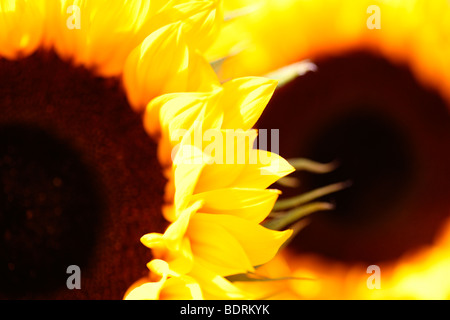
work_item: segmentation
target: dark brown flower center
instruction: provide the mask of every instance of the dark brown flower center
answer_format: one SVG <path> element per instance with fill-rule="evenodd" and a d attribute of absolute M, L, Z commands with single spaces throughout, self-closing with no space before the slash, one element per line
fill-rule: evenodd
<path fill-rule="evenodd" d="M 259 128 L 280 128 L 280 154 L 286 158 L 304 157 L 323 162 L 338 160 L 341 166 L 333 172 L 325 175 L 298 173 L 302 183 L 301 189 L 285 190 L 285 195 L 295 194 L 337 182 L 351 180 L 354 184 L 347 189 L 323 198 L 336 204 L 336 210 L 312 214 L 310 223 L 293 241 L 291 247 L 301 253 L 316 253 L 336 260 L 375 262 L 394 259 L 409 250 L 432 243 L 444 219 L 449 216 L 450 202 L 449 192 L 450 188 L 450 119 L 447 105 L 438 94 L 421 86 L 407 68 L 391 64 L 383 58 L 373 56 L 367 53 L 355 53 L 317 61 L 318 71 L 306 74 L 277 91 L 258 124 Z"/>
<path fill-rule="evenodd" d="M 142 235 L 149 232 L 162 232 L 165 225 L 160 211 L 165 183 L 156 156 L 156 147 L 144 131 L 140 116 L 131 111 L 118 80 L 94 77 L 90 72 L 61 61 L 52 53 L 39 52 L 30 57 L 16 61 L 0 60 L 0 272 L 0 298 L 60 298 L 121 299 L 129 285 L 146 273 L 145 265 L 149 259 L 149 251 L 138 241 Z M 81 290 L 69 290 L 66 286 L 68 265 L 78 265 L 81 270 Z"/>

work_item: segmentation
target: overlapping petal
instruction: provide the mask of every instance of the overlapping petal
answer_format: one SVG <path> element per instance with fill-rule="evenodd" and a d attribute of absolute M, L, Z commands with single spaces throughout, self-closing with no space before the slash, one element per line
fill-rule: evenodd
<path fill-rule="evenodd" d="M 45 2 L 40 0 L 35 1 L 19 0 L 1 0 L 0 5 L 0 55 L 5 58 L 12 59 L 29 55 L 41 44 L 44 34 Z"/>
<path fill-rule="evenodd" d="M 85 67 L 97 76 L 121 78 L 130 104 L 135 111 L 145 111 L 144 124 L 147 131 L 159 144 L 159 157 L 169 180 L 166 197 L 169 201 L 166 211 L 171 212 L 170 225 L 164 233 L 150 233 L 141 237 L 141 242 L 151 249 L 154 258 L 148 265 L 150 276 L 137 282 L 127 293 L 128 299 L 231 299 L 251 297 L 224 277 L 232 274 L 253 271 L 255 266 L 266 262 L 272 258 L 290 233 L 269 230 L 260 225 L 269 213 L 279 194 L 277 190 L 265 190 L 277 179 L 291 172 L 292 168 L 280 156 L 252 148 L 258 133 L 252 129 L 276 87 L 276 81 L 253 77 L 234 79 L 222 84 L 202 53 L 214 42 L 222 24 L 223 14 L 221 1 L 147 0 L 116 1 L 62 0 L 54 1 L 0 0 L 0 56 L 12 59 L 32 54 L 38 48 L 55 51 L 59 57 L 75 66 Z M 229 139 L 232 145 L 218 143 Z"/>
<path fill-rule="evenodd" d="M 118 76 L 123 70 L 124 64 L 131 51 L 153 32 L 171 23 L 183 22 L 184 28 L 190 39 L 196 37 L 196 42 L 204 48 L 208 47 L 212 37 L 218 31 L 221 19 L 220 1 L 190 1 L 172 0 L 168 1 L 154 0 L 113 1 L 105 0 L 94 1 L 82 0 L 61 0 L 55 2 L 48 11 L 51 17 L 47 26 L 47 44 L 54 46 L 59 55 L 74 62 L 92 69 L 102 76 Z"/>
<path fill-rule="evenodd" d="M 162 261 L 154 261 L 158 263 L 149 264 L 152 274 L 160 275 L 159 281 L 152 281 L 151 276 L 143 278 L 134 283 L 127 291 L 124 298 L 127 300 L 185 300 L 211 299 L 217 300 L 230 299 L 249 299 L 253 298 L 253 294 L 249 294 L 236 286 L 228 280 L 201 266 L 196 265 L 189 274 L 176 274 Z"/>

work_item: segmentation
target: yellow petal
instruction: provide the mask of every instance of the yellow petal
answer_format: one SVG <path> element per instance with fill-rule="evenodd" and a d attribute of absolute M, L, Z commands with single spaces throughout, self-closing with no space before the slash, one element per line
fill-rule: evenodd
<path fill-rule="evenodd" d="M 204 132 L 203 141 L 204 153 L 212 159 L 203 169 L 195 188 L 195 193 L 200 193 L 216 189 L 220 189 L 228 187 L 235 187 L 234 182 L 244 169 L 250 162 L 250 156 L 255 151 L 253 147 L 257 134 L 255 130 L 250 130 L 246 132 L 239 130 L 210 130 Z"/>
<path fill-rule="evenodd" d="M 193 266 L 194 258 L 190 244 L 190 240 L 186 237 L 181 239 L 181 244 L 178 251 L 170 251 L 167 257 L 169 263 L 170 269 L 179 274 L 186 274 L 190 272 Z"/>
<path fill-rule="evenodd" d="M 163 238 L 163 234 L 157 233 L 150 233 L 141 237 L 141 239 L 140 239 L 143 244 L 149 248 L 154 249 L 165 250 L 166 246 Z"/>
<path fill-rule="evenodd" d="M 34 52 L 41 43 L 44 29 L 44 22 L 45 2 L 38 0 L 34 1 L 20 0 L 0 0 L 0 55 L 9 59 L 14 59 L 20 56 L 26 56 Z"/>
<path fill-rule="evenodd" d="M 106 0 L 90 1 L 86 0 L 63 0 L 52 3 L 51 14 L 47 28 L 49 40 L 54 46 L 57 52 L 66 59 L 70 58 L 76 65 L 83 65 L 103 76 L 117 76 L 122 72 L 125 61 L 130 52 L 154 31 L 174 21 L 162 21 L 158 24 L 154 23 L 155 15 L 174 6 L 171 1 L 149 0 L 112 1 Z"/>
<path fill-rule="evenodd" d="M 241 129 L 246 130 L 251 129 L 259 118 L 271 97 L 276 87 L 277 82 L 273 80 L 259 77 L 245 77 L 231 80 L 223 84 L 224 94 L 222 103 L 227 110 L 223 125 L 223 129 Z"/>
<path fill-rule="evenodd" d="M 258 188 L 265 189 L 281 178 L 295 171 L 295 169 L 283 158 L 277 154 L 262 150 L 254 150 L 256 159 L 258 159 L 256 164 L 247 164 L 233 183 L 233 187 L 244 188 Z"/>
<path fill-rule="evenodd" d="M 183 237 L 184 233 L 183 232 L 176 244 L 176 248 L 170 240 L 164 239 L 164 235 L 154 233 L 145 235 L 141 238 L 141 242 L 146 246 L 152 249 L 152 254 L 154 258 L 161 261 L 164 260 L 170 269 L 177 273 L 182 274 L 189 272 L 192 268 L 193 264 L 193 257 L 190 245 L 189 238 Z"/>
<path fill-rule="evenodd" d="M 159 118 L 159 125 L 161 129 L 160 133 L 161 137 L 159 141 L 158 150 L 158 157 L 162 165 L 165 166 L 170 165 L 176 151 L 175 147 L 178 149 L 184 137 L 198 119 L 198 118 L 208 101 L 208 95 L 201 93 L 176 93 L 171 95 L 171 99 L 165 99 L 164 104 L 160 107 Z M 202 147 L 197 144 L 197 147 L 201 148 Z M 162 100 L 158 98 L 154 100 Z M 148 104 L 153 106 L 153 103 Z"/>
<path fill-rule="evenodd" d="M 169 204 L 167 205 L 163 205 L 162 208 L 163 217 L 168 221 L 170 222 L 174 222 L 179 214 L 176 212 L 175 207 L 173 204 Z M 173 199 L 172 200 L 173 202 Z"/>
<path fill-rule="evenodd" d="M 125 63 L 123 79 L 124 84 L 130 104 L 136 111 L 142 111 L 151 99 L 161 94 L 180 91 L 184 91 L 187 86 L 188 76 L 189 52 L 188 48 L 182 36 L 182 23 L 173 23 L 157 30 L 148 36 L 143 43 L 133 50 Z"/>
<path fill-rule="evenodd" d="M 114 76 L 118 75 L 122 72 L 125 61 L 130 52 L 153 30 L 148 30 L 146 35 L 138 34 L 139 29 L 146 21 L 151 19 L 152 13 L 152 1 L 133 0 L 128 2 L 102 0 L 89 2 L 89 7 L 87 12 L 82 12 L 82 14 L 89 14 L 90 19 L 88 27 L 89 28 L 85 45 L 83 49 L 86 53 L 85 58 L 84 65 L 95 68 L 97 72 L 103 76 Z"/>
<path fill-rule="evenodd" d="M 214 272 L 204 267 L 197 263 L 195 264 L 193 269 L 190 273 L 190 275 L 197 280 L 201 287 L 203 292 L 204 298 L 210 300 L 247 299 L 253 298 L 247 293 L 243 291 L 237 287 L 232 283 L 226 279 Z"/>
<path fill-rule="evenodd" d="M 205 125 L 210 126 L 217 124 L 222 123 L 224 118 L 218 118 L 222 121 L 218 121 L 217 117 L 216 117 L 201 124 L 203 129 L 202 149 L 207 156 L 211 157 L 211 163 L 220 164 L 226 164 L 239 165 L 251 163 L 258 160 L 250 158 L 253 153 L 255 140 L 257 136 L 257 131 L 253 129 L 245 131 L 241 129 L 211 129 L 205 130 Z M 226 116 L 227 111 L 225 109 L 221 115 Z M 212 122 L 212 119 L 216 119 L 216 123 Z M 191 137 L 191 142 L 196 140 Z"/>
<path fill-rule="evenodd" d="M 220 29 L 223 18 L 223 14 L 221 8 L 221 1 L 190 1 L 177 4 L 163 10 L 152 19 L 158 24 L 167 23 L 178 21 L 183 21 L 183 31 L 186 35 L 186 39 L 190 45 L 203 51 L 208 48 L 215 39 Z"/>
<path fill-rule="evenodd" d="M 226 230 L 219 225 L 199 218 L 201 215 L 197 213 L 191 220 L 187 233 L 191 242 L 192 251 L 195 257 L 195 261 L 214 272 L 222 276 L 250 271 L 254 270 L 253 266 L 250 262 L 240 243 Z"/>
<path fill-rule="evenodd" d="M 171 269 L 179 273 L 187 273 L 192 267 L 193 257 L 189 240 L 185 235 L 187 229 L 191 218 L 196 212 L 201 205 L 201 201 L 192 205 L 181 213 L 177 219 L 167 228 L 163 235 L 156 233 L 147 234 L 141 237 L 141 242 L 146 246 L 152 249 L 153 256 L 158 259 L 162 259 L 166 261 Z"/>
<path fill-rule="evenodd" d="M 217 189 L 221 189 L 229 187 L 236 187 L 235 182 L 237 178 L 241 175 L 244 169 L 245 165 L 243 164 L 230 164 L 222 163 L 224 164 L 211 163 L 213 164 L 206 165 L 203 169 L 197 183 L 195 187 L 194 193 L 201 193 Z"/>
<path fill-rule="evenodd" d="M 263 226 L 239 217 L 228 215 L 197 214 L 196 219 L 201 219 L 203 223 L 207 223 L 220 225 L 223 228 L 236 239 L 244 250 L 252 265 L 256 266 L 266 263 L 275 256 L 279 249 L 292 233 L 292 230 L 282 231 L 276 231 L 265 228 Z"/>
<path fill-rule="evenodd" d="M 241 188 L 225 188 L 196 194 L 192 196 L 191 201 L 195 201 L 202 200 L 204 203 L 200 211 L 203 212 L 218 214 L 224 214 L 236 216 L 255 223 L 259 223 L 267 217 L 271 211 L 280 193 L 278 190 L 245 189 Z"/>
<path fill-rule="evenodd" d="M 183 112 L 189 110 L 194 114 L 199 112 L 205 105 L 214 93 L 196 92 L 185 92 L 181 93 L 170 93 L 159 96 L 149 102 L 146 108 L 144 116 L 144 125 L 147 132 L 154 138 L 158 138 L 161 134 L 162 126 L 167 130 L 168 127 L 172 119 Z M 188 129 L 188 127 L 183 127 L 183 129 Z"/>
<path fill-rule="evenodd" d="M 197 211 L 201 207 L 202 203 L 200 200 L 186 209 L 179 215 L 178 219 L 169 226 L 165 232 L 163 238 L 167 246 L 171 250 L 180 250 L 182 240 L 184 237 L 189 224 L 191 218 Z"/>
<path fill-rule="evenodd" d="M 190 276 L 173 272 L 165 261 L 154 259 L 148 265 L 151 270 L 154 274 L 162 275 L 160 280 L 156 282 L 149 281 L 149 277 L 141 279 L 133 284 L 127 291 L 125 295 L 125 300 L 182 300 L 203 299 L 203 295 L 200 286 L 196 280 Z"/>
<path fill-rule="evenodd" d="M 262 150 L 256 150 L 248 147 L 252 145 L 257 135 L 249 136 L 250 140 L 247 146 L 241 139 L 248 134 L 246 132 L 236 133 L 242 137 L 237 137 L 235 154 L 245 155 L 245 160 L 240 163 L 236 157 L 234 163 L 230 164 L 226 164 L 224 159 L 223 164 L 216 162 L 206 165 L 203 169 L 196 186 L 195 193 L 199 193 L 216 189 L 231 187 L 265 189 L 282 177 L 291 173 L 295 170 L 285 159 L 274 153 Z M 218 160 L 207 152 L 206 154 Z M 222 140 L 227 139 L 222 135 Z M 224 146 L 223 153 L 227 150 Z M 220 134 L 216 139 L 221 137 Z M 241 145 L 245 148 L 239 147 Z"/>
<path fill-rule="evenodd" d="M 196 185 L 199 176 L 205 164 L 203 160 L 203 153 L 197 148 L 193 146 L 185 146 L 185 148 L 181 149 L 176 156 L 176 166 L 174 174 L 175 185 L 176 187 L 174 201 L 176 214 L 187 208 Z M 190 156 L 183 156 L 189 151 Z M 191 160 L 193 161 L 189 163 L 187 159 Z M 193 203 L 198 202 L 194 200 Z"/>
<path fill-rule="evenodd" d="M 203 299 L 203 297 L 200 286 L 194 278 L 182 274 L 178 274 L 171 269 L 169 264 L 166 261 L 155 259 L 148 263 L 149 268 L 154 274 L 162 276 L 160 280 L 156 282 L 150 282 L 148 278 L 143 278 L 133 284 L 127 291 L 124 298 L 126 300 L 152 300 L 197 299 Z"/>
<path fill-rule="evenodd" d="M 145 280 L 141 280 L 134 284 L 129 288 L 124 297 L 124 300 L 158 300 L 163 286 L 165 282 L 165 279 L 161 279 L 161 281 L 157 282 L 148 282 Z"/>
<path fill-rule="evenodd" d="M 236 151 L 236 152 L 245 153 L 246 159 L 243 164 L 237 163 L 230 164 L 213 162 L 204 167 L 196 185 L 194 193 L 199 193 L 212 190 L 230 187 L 241 188 L 246 188 L 265 189 L 282 177 L 291 173 L 296 170 L 284 159 L 277 154 L 262 150 L 251 149 L 251 150 Z M 214 155 L 211 156 L 214 160 Z"/>
<path fill-rule="evenodd" d="M 170 277 L 165 283 L 160 293 L 159 298 L 161 300 L 204 300 L 201 288 L 196 279 L 185 275 L 177 277 Z"/>
<path fill-rule="evenodd" d="M 182 93 L 174 94 L 171 100 L 166 102 L 161 108 L 160 113 L 160 121 L 162 129 L 167 134 L 167 138 L 174 140 L 172 137 L 177 137 L 177 130 L 181 130 L 188 131 L 197 122 L 201 123 L 201 134 L 206 130 L 216 127 L 220 127 L 223 117 L 223 112 L 218 108 L 217 103 L 218 98 L 220 95 L 220 91 L 212 91 L 214 92 L 202 93 Z"/>
<path fill-rule="evenodd" d="M 189 80 L 188 82 L 187 91 L 191 91 L 206 92 L 214 90 L 220 87 L 220 82 L 214 70 L 209 62 L 198 50 L 192 49 L 190 53 L 189 72 Z"/>
<path fill-rule="evenodd" d="M 158 157 L 163 167 L 171 164 L 179 148 L 183 145 L 192 145 L 203 151 L 203 145 L 204 133 L 212 128 L 220 127 L 223 119 L 223 115 L 216 102 L 221 91 L 215 91 L 211 93 L 181 93 L 176 95 L 172 101 L 168 102 L 161 108 L 160 113 L 161 134 L 158 147 Z"/>
<path fill-rule="evenodd" d="M 168 275 L 177 275 L 170 268 L 169 264 L 165 261 L 160 259 L 154 259 L 147 263 L 147 266 L 151 272 L 155 273 L 155 274 L 163 276 Z"/>

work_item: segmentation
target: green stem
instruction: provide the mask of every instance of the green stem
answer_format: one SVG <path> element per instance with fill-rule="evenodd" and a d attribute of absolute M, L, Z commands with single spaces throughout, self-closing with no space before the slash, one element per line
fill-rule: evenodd
<path fill-rule="evenodd" d="M 308 159 L 302 158 L 296 158 L 292 159 L 288 159 L 287 161 L 297 170 L 304 170 L 315 173 L 328 173 L 332 171 L 337 168 L 338 164 L 337 161 L 333 161 L 325 164 L 316 162 Z"/>
<path fill-rule="evenodd" d="M 289 209 L 295 207 L 313 200 L 328 194 L 339 191 L 350 186 L 350 182 L 342 182 L 340 183 L 333 184 L 320 188 L 316 189 L 294 197 L 286 199 L 278 200 L 273 207 L 272 211 L 277 211 Z"/>
<path fill-rule="evenodd" d="M 291 188 L 295 188 L 299 187 L 300 183 L 300 180 L 294 177 L 292 177 L 286 176 L 288 177 L 283 177 L 278 180 L 277 183 L 278 184 L 282 186 Z"/>
<path fill-rule="evenodd" d="M 282 216 L 278 218 L 275 218 L 265 223 L 264 222 L 264 227 L 274 230 L 284 230 L 284 228 L 292 224 L 302 218 L 314 212 L 324 210 L 330 210 L 334 209 L 334 205 L 329 203 L 321 202 L 315 202 L 303 206 L 292 209 L 288 211 Z"/>

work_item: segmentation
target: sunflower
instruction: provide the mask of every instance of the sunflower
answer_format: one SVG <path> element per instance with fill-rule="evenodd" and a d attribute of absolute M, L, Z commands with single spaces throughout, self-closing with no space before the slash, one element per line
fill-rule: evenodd
<path fill-rule="evenodd" d="M 448 193 L 449 156 L 448 147 L 450 141 L 448 108 L 450 104 L 449 90 L 450 84 L 449 36 L 450 6 L 448 1 L 268 1 L 230 1 L 224 5 L 235 18 L 227 22 L 217 42 L 209 52 L 209 57 L 218 61 L 218 73 L 224 80 L 238 76 L 269 75 L 288 79 L 287 83 L 278 89 L 256 126 L 260 128 L 280 128 L 281 135 L 280 154 L 286 158 L 302 156 L 325 162 L 338 159 L 340 165 L 333 173 L 317 176 L 297 174 L 302 181 L 301 189 L 284 189 L 286 197 L 328 183 L 350 179 L 353 187 L 325 199 L 336 204 L 336 210 L 311 216 L 310 222 L 287 247 L 282 257 L 260 270 L 261 274 L 279 277 L 289 276 L 316 280 L 286 280 L 276 286 L 298 298 L 356 299 L 367 298 L 387 299 L 391 298 L 448 299 L 450 294 L 446 273 L 448 269 L 448 223 L 450 208 Z M 368 267 L 372 265 L 380 266 L 381 274 L 381 289 L 371 288 L 367 281 L 371 276 Z M 298 78 L 300 62 L 307 58 L 315 71 Z M 277 294 L 275 283 L 270 283 L 266 293 Z M 256 290 L 261 291 L 262 282 Z"/>
<path fill-rule="evenodd" d="M 139 246 L 138 238 L 150 230 L 164 230 L 166 223 L 160 214 L 166 180 L 157 156 L 157 147 L 142 127 L 142 113 L 151 99 L 172 92 L 209 91 L 218 86 L 218 81 L 202 53 L 214 39 L 223 20 L 220 1 L 49 1 L 1 0 L 0 5 L 1 105 L 0 174 L 2 185 L 0 208 L 2 247 L 0 296 L 8 298 L 63 298 L 114 299 L 121 298 L 129 285 L 146 272 L 147 251 Z M 65 270 L 73 263 L 82 269 L 81 290 L 67 290 Z"/>
<path fill-rule="evenodd" d="M 134 242 L 136 234 L 165 228 L 168 224 L 159 215 L 164 197 L 164 216 L 169 223 L 164 233 L 150 233 L 142 237 L 143 244 L 152 249 L 152 260 L 146 265 L 151 272 L 126 293 L 126 298 L 248 298 L 253 296 L 238 288 L 226 277 L 255 271 L 255 267 L 270 260 L 292 232 L 271 230 L 259 224 L 266 219 L 280 192 L 266 189 L 275 181 L 293 171 L 293 167 L 276 154 L 253 148 L 256 132 L 251 129 L 261 114 L 276 86 L 276 81 L 254 77 L 237 78 L 221 84 L 212 67 L 203 54 L 219 31 L 222 18 L 220 1 L 140 1 L 120 2 L 60 1 L 54 3 L 19 1 L 2 1 L 5 26 L 2 67 L 3 75 L 2 161 L 4 241 L 2 245 L 7 253 L 2 262 L 7 297 L 114 298 L 124 291 L 124 283 L 144 271 L 140 269 L 149 255 L 137 249 Z M 51 277 L 75 262 L 83 270 L 82 291 L 65 291 L 63 276 Z M 205 134 L 227 142 L 231 131 L 230 144 L 204 147 Z M 199 146 L 195 137 L 199 132 L 201 136 Z M 155 139 L 156 146 L 145 134 Z"/>
<path fill-rule="evenodd" d="M 186 93 L 166 95 L 152 101 L 148 106 L 149 117 L 148 128 L 165 143 L 161 142 L 162 150 L 171 151 L 176 142 L 163 136 L 173 137 L 172 124 L 176 130 L 185 129 L 184 135 L 174 135 L 181 139 L 168 174 L 169 181 L 166 196 L 169 203 L 164 209 L 165 218 L 172 223 L 163 234 L 151 233 L 142 237 L 141 242 L 152 250 L 154 259 L 148 265 L 150 276 L 135 283 L 126 294 L 126 299 L 148 299 L 166 297 L 165 291 L 172 286 L 168 280 L 186 284 L 177 291 L 189 293 L 188 287 L 193 283 L 202 293 L 200 297 L 208 299 L 240 299 L 253 297 L 236 287 L 226 277 L 254 272 L 255 266 L 262 265 L 274 257 L 278 250 L 292 232 L 271 230 L 259 224 L 269 215 L 279 194 L 277 190 L 265 189 L 295 169 L 277 154 L 252 148 L 257 133 L 251 128 L 259 117 L 276 86 L 275 81 L 261 78 L 238 78 L 225 83 L 221 88 L 211 93 Z M 217 146 L 213 152 L 207 152 L 210 146 L 202 143 L 207 141 L 203 133 L 208 133 L 219 141 L 228 141 Z M 160 122 L 152 121 L 154 112 L 160 115 Z M 197 131 L 200 136 L 200 144 L 193 142 Z M 167 159 L 167 151 L 160 154 L 162 163 Z M 231 140 L 226 140 L 231 129 L 233 134 Z M 240 128 L 236 132 L 231 128 Z M 230 153 L 230 144 L 234 151 Z"/>

